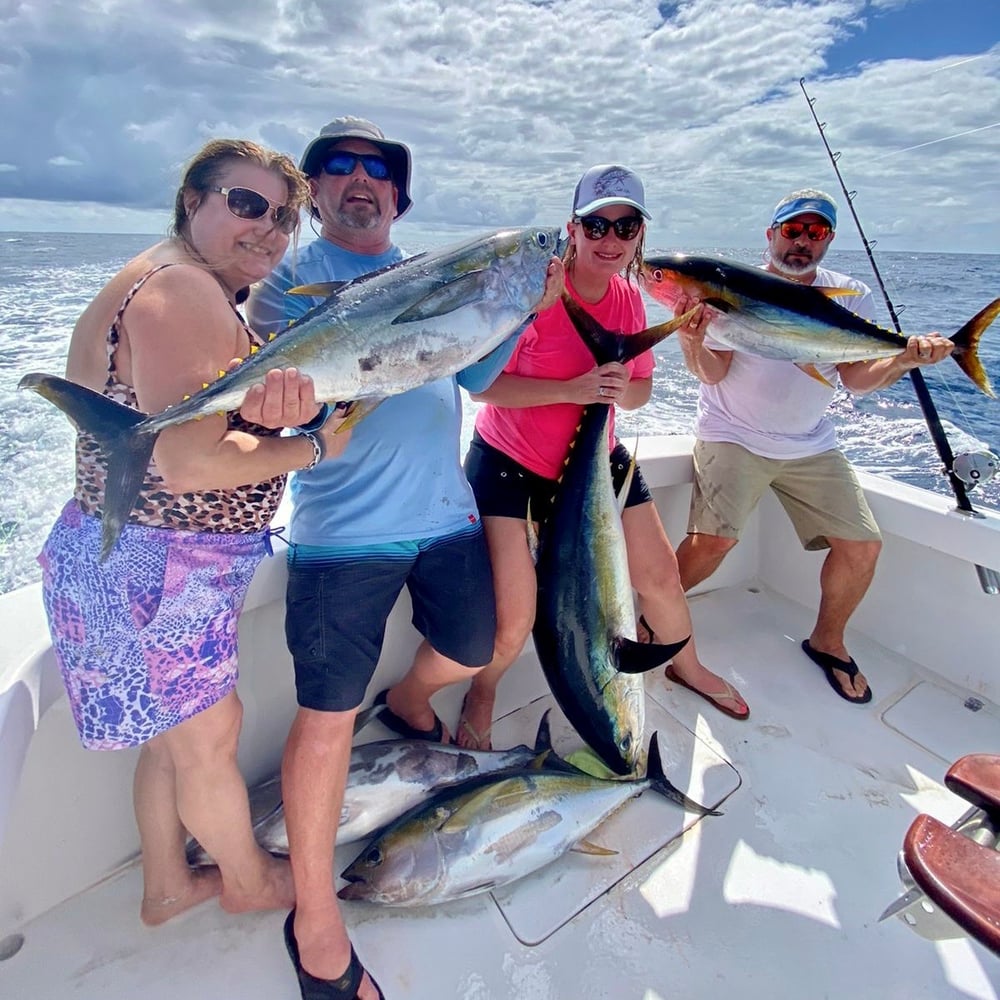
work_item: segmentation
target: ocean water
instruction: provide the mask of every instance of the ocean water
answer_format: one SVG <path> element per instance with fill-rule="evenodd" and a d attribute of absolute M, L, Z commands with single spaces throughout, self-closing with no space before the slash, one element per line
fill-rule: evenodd
<path fill-rule="evenodd" d="M 72 490 L 72 427 L 58 410 L 32 393 L 16 391 L 18 379 L 30 370 L 62 374 L 69 337 L 77 317 L 103 284 L 129 257 L 157 240 L 155 236 L 0 232 L 0 594 L 39 579 L 36 555 L 51 524 Z M 849 458 L 861 468 L 952 497 L 908 378 L 867 398 L 839 392 L 832 409 L 841 443 Z M 941 332 L 949 335 L 1000 293 L 1000 255 L 926 254 L 887 251 L 876 258 L 905 333 Z M 986 450 L 1000 453 L 1000 403 L 979 393 L 952 362 L 925 370 L 925 377 L 955 453 Z M 618 414 L 619 433 L 631 445 L 636 435 L 691 433 L 698 383 L 685 369 L 677 345 L 670 339 L 659 347 L 652 400 L 639 412 Z M 403 222 L 396 227 L 396 239 L 409 253 L 435 247 L 475 234 L 476 230 L 462 227 L 430 228 Z M 828 265 L 876 286 L 864 252 L 830 250 Z M 980 354 L 995 386 L 1000 386 L 1000 322 L 985 335 Z M 1000 478 L 969 493 L 975 507 L 1000 510 Z M 760 248 L 661 248 L 720 254 L 750 263 L 760 262 Z M 476 405 L 467 400 L 464 438 L 469 440 Z M 651 323 L 667 318 L 663 308 L 647 300 Z M 881 322 L 889 323 L 888 311 L 882 305 Z"/>

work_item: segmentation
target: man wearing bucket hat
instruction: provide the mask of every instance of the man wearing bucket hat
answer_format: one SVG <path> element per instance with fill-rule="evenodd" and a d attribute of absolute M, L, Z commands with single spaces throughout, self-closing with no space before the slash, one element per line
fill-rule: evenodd
<path fill-rule="evenodd" d="M 294 663 L 298 709 L 284 753 L 282 784 L 297 904 L 285 923 L 285 941 L 305 998 L 382 996 L 352 950 L 336 899 L 333 849 L 345 787 L 355 719 L 380 656 L 387 618 L 403 586 L 410 591 L 414 623 L 424 638 L 404 679 L 378 694 L 379 720 L 404 737 L 449 742 L 448 734 L 429 703 L 433 693 L 483 667 L 492 658 L 496 617 L 489 557 L 474 498 L 459 461 L 462 409 L 457 384 L 475 392 L 489 385 L 509 357 L 516 335 L 483 360 L 459 373 L 389 398 L 356 425 L 345 450 L 335 462 L 322 462 L 293 480 L 285 630 Z M 363 118 L 343 117 L 328 123 L 305 149 L 299 165 L 308 178 L 319 236 L 251 293 L 248 317 L 258 333 L 278 332 L 322 300 L 283 294 L 293 285 L 354 279 L 403 259 L 404 253 L 391 240 L 391 225 L 410 208 L 410 150 Z M 561 262 L 553 260 L 545 301 L 554 301 L 561 289 Z M 306 427 L 322 426 L 328 406 Z"/>
<path fill-rule="evenodd" d="M 251 325 L 259 331 L 279 329 L 321 302 L 321 298 L 284 295 L 291 286 L 354 278 L 403 259 L 404 253 L 391 241 L 391 225 L 411 208 L 410 186 L 411 160 L 409 148 L 401 142 L 387 140 L 379 127 L 364 119 L 347 116 L 330 121 L 307 146 L 298 165 L 308 178 L 312 201 L 311 214 L 320 227 L 319 238 L 295 253 L 290 253 L 268 278 L 253 289 L 248 307 Z"/>
<path fill-rule="evenodd" d="M 742 528 L 768 485 L 780 499 L 806 550 L 829 549 L 820 573 L 821 599 L 817 621 L 801 648 L 823 671 L 833 690 L 850 703 L 870 703 L 873 693 L 844 644 L 846 624 L 869 588 L 881 546 L 881 535 L 852 466 L 837 446 L 835 426 L 826 414 L 837 378 L 851 393 L 868 393 L 889 385 L 915 366 L 937 363 L 952 353 L 951 342 L 935 334 L 910 338 L 906 349 L 894 358 L 816 366 L 829 385 L 804 375 L 792 362 L 767 359 L 727 349 L 711 339 L 710 310 L 705 310 L 678 331 L 687 366 L 701 381 L 694 453 L 695 479 L 687 537 L 676 550 L 685 590 L 708 578 L 737 543 Z M 793 191 L 776 204 L 767 232 L 767 271 L 804 284 L 851 289 L 857 294 L 841 302 L 864 319 L 876 319 L 871 288 L 858 280 L 819 266 L 835 237 L 838 210 L 830 195 L 815 189 Z M 697 303 L 685 297 L 677 305 L 678 314 Z"/>

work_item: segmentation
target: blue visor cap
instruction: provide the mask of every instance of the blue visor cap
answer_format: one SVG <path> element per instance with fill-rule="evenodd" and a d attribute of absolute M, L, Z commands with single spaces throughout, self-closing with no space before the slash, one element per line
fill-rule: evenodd
<path fill-rule="evenodd" d="M 776 209 L 771 224 L 773 226 L 789 220 L 803 214 L 812 213 L 819 215 L 828 221 L 833 229 L 836 229 L 837 221 L 837 211 L 835 205 L 826 199 L 808 198 L 798 198 L 779 205 Z"/>

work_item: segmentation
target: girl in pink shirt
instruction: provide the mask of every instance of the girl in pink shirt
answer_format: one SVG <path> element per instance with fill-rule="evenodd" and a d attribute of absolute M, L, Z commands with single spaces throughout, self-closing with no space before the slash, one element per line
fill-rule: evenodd
<path fill-rule="evenodd" d="M 500 678 L 521 651 L 535 621 L 536 580 L 525 527 L 527 512 L 547 509 L 585 405 L 610 402 L 626 409 L 638 409 L 650 399 L 654 358 L 648 351 L 629 362 L 597 365 L 560 301 L 540 314 L 522 336 L 502 375 L 485 391 L 472 397 L 488 404 L 480 411 L 465 468 L 475 493 L 492 560 L 498 619 L 494 658 L 474 679 L 464 701 L 455 742 L 470 748 L 489 748 L 496 688 Z M 634 279 L 641 264 L 646 212 L 642 182 L 634 172 L 618 165 L 598 165 L 585 172 L 576 188 L 565 263 L 567 293 L 604 327 L 630 335 L 647 327 L 643 300 Z M 640 470 L 636 467 L 622 516 L 632 583 L 639 596 L 643 625 L 662 643 L 672 643 L 692 634 L 691 620 L 678 573 L 676 558 Z M 735 719 L 748 719 L 750 711 L 737 691 L 699 662 L 693 638 L 665 669 L 668 679 L 689 688 Z M 627 449 L 615 440 L 613 409 L 609 434 L 609 451 L 616 491 L 623 485 L 631 459 Z"/>

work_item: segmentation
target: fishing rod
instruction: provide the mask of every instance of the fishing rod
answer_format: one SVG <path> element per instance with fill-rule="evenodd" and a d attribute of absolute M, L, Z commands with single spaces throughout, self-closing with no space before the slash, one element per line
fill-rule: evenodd
<path fill-rule="evenodd" d="M 971 505 L 966 488 L 967 480 L 974 486 L 988 475 L 989 461 L 976 461 L 982 456 L 961 456 L 957 460 L 953 452 L 922 372 L 915 367 L 908 372 L 931 437 L 940 458 L 960 512 L 973 517 L 984 517 Z M 804 76 L 798 81 L 848 206 L 897 334 L 903 335 L 895 307 L 887 291 L 872 251 L 877 242 L 868 240 L 854 206 L 855 191 L 848 190 L 838 166 L 841 153 L 832 151 L 825 133 L 825 122 L 820 122 L 815 109 L 815 99 L 807 93 Z M 982 589 L 989 594 L 1000 595 L 1000 571 L 977 565 L 976 569 Z M 964 481 L 959 472 L 968 477 Z"/>

